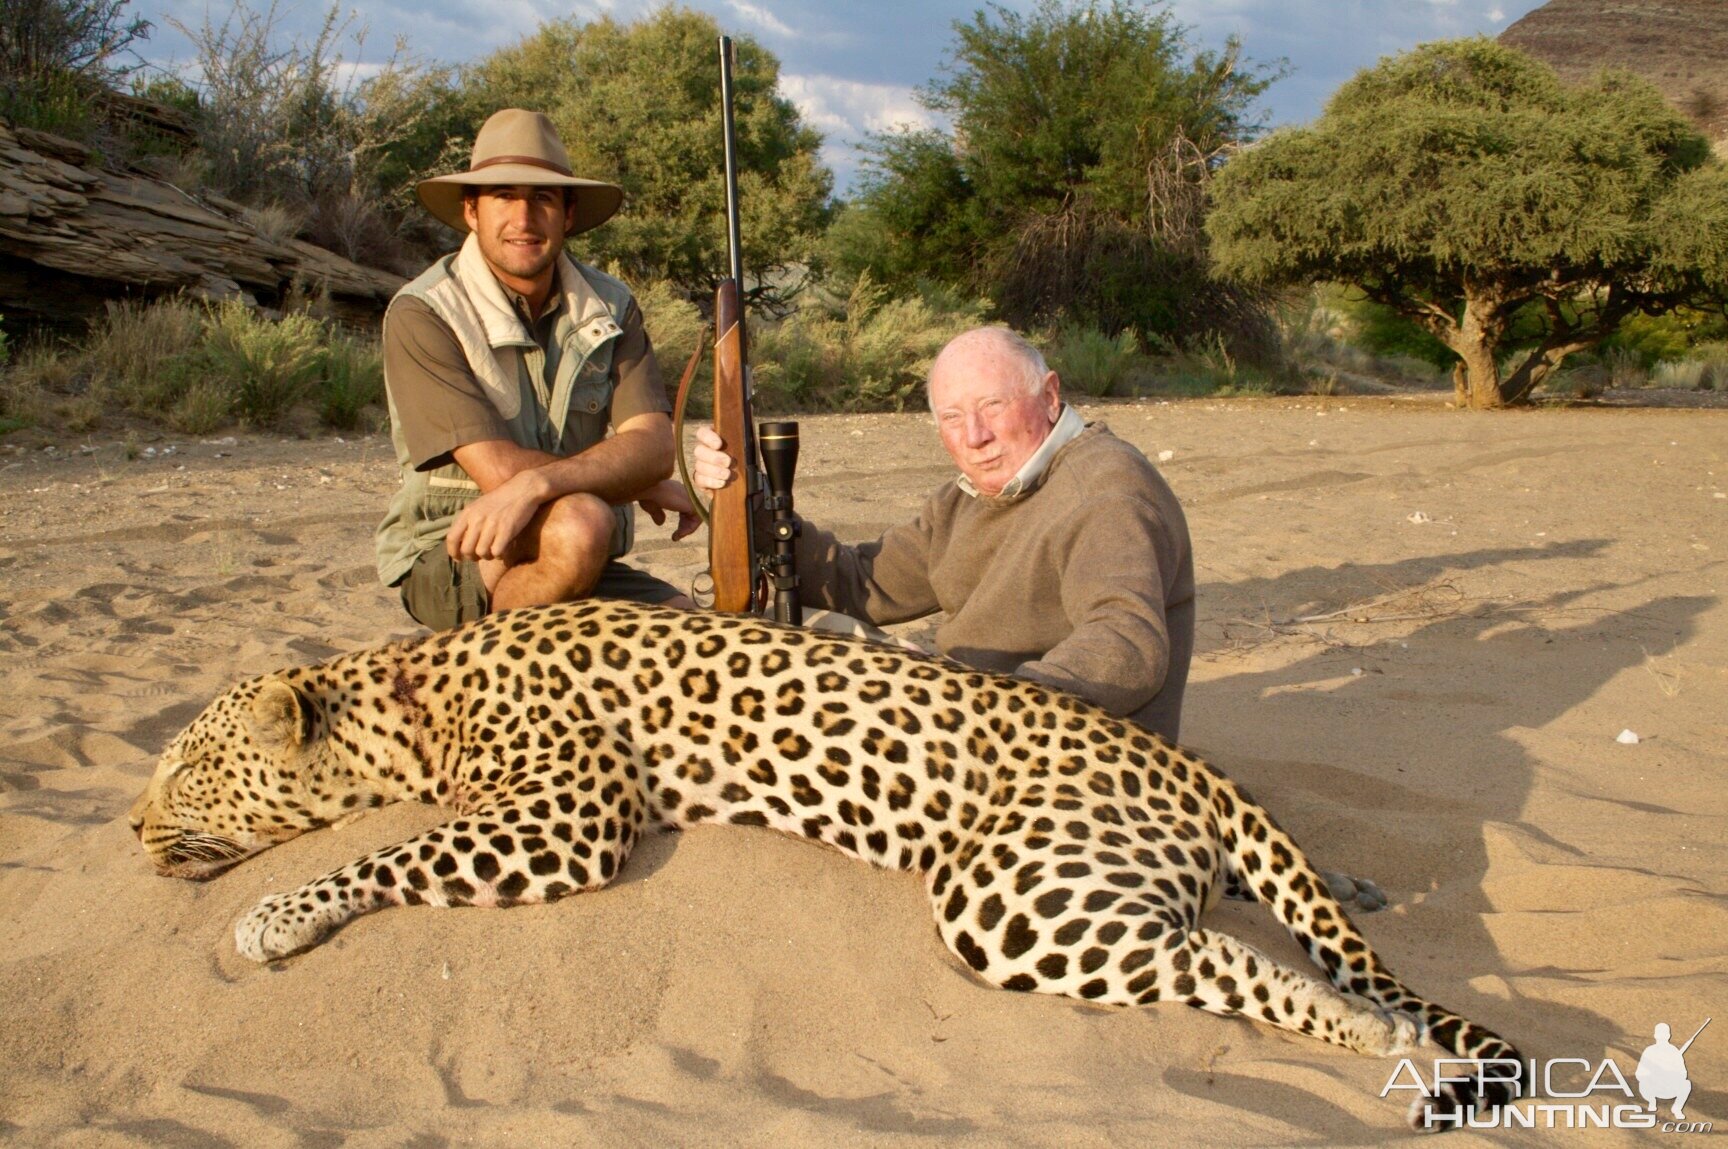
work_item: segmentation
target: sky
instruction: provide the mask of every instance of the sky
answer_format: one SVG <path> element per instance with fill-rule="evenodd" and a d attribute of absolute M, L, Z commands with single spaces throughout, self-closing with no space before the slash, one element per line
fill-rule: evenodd
<path fill-rule="evenodd" d="M 783 93 L 825 138 L 823 153 L 843 194 L 859 170 L 857 144 L 867 132 L 936 121 L 916 100 L 916 89 L 939 75 L 953 40 L 952 25 L 985 5 L 975 0 L 871 0 L 861 3 L 820 0 L 684 0 L 686 6 L 711 14 L 728 33 L 749 34 L 781 61 Z M 1196 49 L 1220 49 L 1231 34 L 1239 38 L 1249 61 L 1288 64 L 1288 74 L 1269 88 L 1258 105 L 1270 126 L 1300 123 L 1316 118 L 1329 94 L 1357 71 L 1393 54 L 1429 40 L 1498 33 L 1543 0 L 1172 0 L 1167 6 Z M 465 63 L 524 38 L 548 18 L 609 16 L 625 22 L 652 10 L 662 0 L 579 0 L 559 7 L 520 0 L 364 0 L 341 9 L 368 31 L 356 63 L 374 66 L 387 58 L 398 36 L 421 60 Z M 139 55 L 159 66 L 184 66 L 192 50 L 173 22 L 196 28 L 208 19 L 219 25 L 232 8 L 214 0 L 133 0 L 128 11 L 157 25 Z M 330 5 L 315 0 L 277 0 L 276 24 L 285 36 L 310 40 Z M 1036 6 L 1029 0 L 1007 0 L 1001 6 L 1025 13 Z M 270 0 L 249 0 L 254 9 L 268 10 Z"/>

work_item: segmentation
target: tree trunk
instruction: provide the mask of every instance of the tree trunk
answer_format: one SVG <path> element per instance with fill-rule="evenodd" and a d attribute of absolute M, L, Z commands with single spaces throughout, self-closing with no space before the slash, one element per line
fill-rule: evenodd
<path fill-rule="evenodd" d="M 1465 375 L 1466 405 L 1471 409 L 1495 409 L 1504 405 L 1495 353 L 1498 333 L 1491 322 L 1485 322 L 1483 313 L 1491 310 L 1478 300 L 1467 298 L 1462 322 L 1457 333 L 1457 340 L 1452 349 L 1460 356 Z"/>
<path fill-rule="evenodd" d="M 1495 318 L 1495 300 L 1467 293 L 1461 320 L 1445 340 L 1452 351 L 1459 356 L 1460 362 L 1454 374 L 1455 391 L 1460 405 L 1473 409 L 1495 409 L 1504 405 L 1497 361 L 1495 354 L 1502 326 Z"/>

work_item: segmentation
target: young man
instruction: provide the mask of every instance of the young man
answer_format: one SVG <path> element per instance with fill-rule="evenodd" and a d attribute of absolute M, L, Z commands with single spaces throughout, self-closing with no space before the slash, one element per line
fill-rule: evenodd
<path fill-rule="evenodd" d="M 463 246 L 401 290 L 387 311 L 383 336 L 385 380 L 402 484 L 377 532 L 378 572 L 385 585 L 399 587 L 407 612 L 430 629 L 445 629 L 495 610 L 601 595 L 687 604 L 676 589 L 618 561 L 632 546 L 632 500 L 662 517 L 656 495 L 674 462 L 669 406 L 640 312 L 625 284 L 564 255 L 565 239 L 600 225 L 618 209 L 623 192 L 615 185 L 575 177 L 551 121 L 538 113 L 509 108 L 490 117 L 476 138 L 469 171 L 421 182 L 419 199 L 437 219 L 466 234 Z"/>

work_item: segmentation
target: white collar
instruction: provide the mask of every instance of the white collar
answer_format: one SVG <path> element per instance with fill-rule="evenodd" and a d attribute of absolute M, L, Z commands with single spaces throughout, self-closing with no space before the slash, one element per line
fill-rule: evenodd
<path fill-rule="evenodd" d="M 1075 409 L 1064 402 L 1062 411 L 1041 445 L 1026 461 L 1013 477 L 993 498 L 1004 501 L 1012 501 L 1022 496 L 1036 486 L 1056 453 L 1085 430 L 1085 422 Z M 969 496 L 978 497 L 979 492 L 969 478 L 962 474 L 957 481 L 958 487 Z"/>

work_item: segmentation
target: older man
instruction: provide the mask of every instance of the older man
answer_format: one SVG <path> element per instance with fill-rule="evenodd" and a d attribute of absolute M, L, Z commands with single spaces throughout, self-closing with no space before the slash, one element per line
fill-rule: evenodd
<path fill-rule="evenodd" d="M 659 520 L 656 486 L 670 474 L 674 454 L 668 401 L 639 310 L 625 284 L 563 254 L 566 238 L 603 224 L 621 203 L 621 188 L 572 176 L 565 148 L 545 115 L 510 108 L 491 117 L 477 135 L 469 171 L 421 182 L 417 194 L 433 216 L 466 235 L 463 246 L 401 290 L 386 314 L 383 342 L 385 381 L 402 482 L 377 533 L 378 572 L 385 585 L 399 587 L 408 613 L 432 629 L 450 627 L 496 609 L 550 603 L 597 593 L 652 602 L 687 602 L 676 589 L 618 561 L 632 544 L 631 500 L 641 500 Z"/>
<path fill-rule="evenodd" d="M 962 334 L 947 345 L 932 365 L 927 392 L 942 440 L 961 474 L 932 493 L 917 516 L 869 543 L 849 546 L 807 522 L 797 550 L 803 602 L 885 624 L 945 611 L 935 637 L 940 652 L 980 668 L 1009 673 L 1071 691 L 1176 741 L 1193 643 L 1194 579 L 1188 528 L 1175 496 L 1146 457 L 1098 423 L 1087 425 L 1060 397 L 1060 381 L 1035 347 L 1005 327 L 985 327 Z M 699 431 L 694 481 L 712 490 L 727 481 L 728 461 L 710 427 Z"/>

